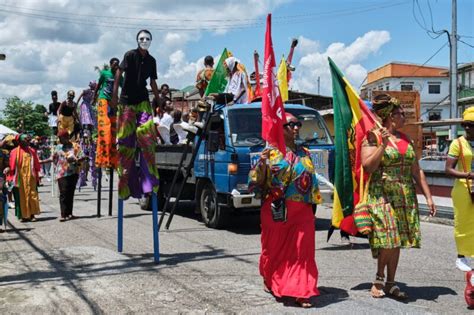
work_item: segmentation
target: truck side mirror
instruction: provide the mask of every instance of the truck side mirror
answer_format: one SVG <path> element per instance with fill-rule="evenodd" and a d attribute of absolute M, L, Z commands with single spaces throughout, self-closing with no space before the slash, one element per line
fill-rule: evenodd
<path fill-rule="evenodd" d="M 209 131 L 208 133 L 207 146 L 207 150 L 210 152 L 217 152 L 219 149 L 219 132 L 217 131 Z"/>

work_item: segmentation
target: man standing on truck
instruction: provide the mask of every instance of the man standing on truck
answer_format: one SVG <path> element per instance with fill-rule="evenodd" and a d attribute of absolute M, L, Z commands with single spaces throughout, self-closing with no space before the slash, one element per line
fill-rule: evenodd
<path fill-rule="evenodd" d="M 158 191 L 159 177 L 155 162 L 156 133 L 153 122 L 153 111 L 149 101 L 147 86 L 147 79 L 150 79 L 150 85 L 156 99 L 160 98 L 156 82 L 157 78 L 156 60 L 148 52 L 152 39 L 151 33 L 147 30 L 140 30 L 136 37 L 138 47 L 125 53 L 118 70 L 116 71 L 111 106 L 115 108 L 118 102 L 118 89 L 121 75 L 125 72 L 125 76 L 118 106 L 118 132 L 117 136 L 119 157 L 118 173 L 119 177 L 118 191 L 120 199 L 127 199 L 131 196 L 135 198 L 140 198 L 145 194 Z M 137 156 L 139 160 L 139 168 L 136 164 Z"/>
<path fill-rule="evenodd" d="M 214 67 L 214 60 L 212 56 L 208 55 L 209 56 L 206 56 L 204 60 L 204 64 L 205 68 L 199 71 L 196 78 L 196 87 L 199 91 L 200 97 L 203 97 L 208 84 L 211 79 L 214 72 L 213 65 Z"/>
<path fill-rule="evenodd" d="M 241 69 L 243 67 L 239 66 L 240 61 L 234 57 L 228 57 L 224 62 L 225 67 L 227 71 L 229 78 L 227 85 L 225 89 L 225 93 L 230 93 L 234 96 L 233 100 L 234 104 L 241 104 L 249 102 L 248 98 L 249 94 L 248 92 L 249 84 L 248 77 L 245 71 Z"/>

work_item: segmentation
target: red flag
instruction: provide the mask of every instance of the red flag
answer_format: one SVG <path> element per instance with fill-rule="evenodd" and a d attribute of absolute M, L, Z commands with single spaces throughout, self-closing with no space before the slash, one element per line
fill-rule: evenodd
<path fill-rule="evenodd" d="M 274 70 L 276 65 L 275 60 L 271 36 L 271 14 L 268 14 L 267 19 L 267 24 L 265 40 L 264 63 L 262 101 L 262 138 L 268 142 L 272 146 L 277 147 L 285 156 L 286 152 L 286 147 L 283 132 L 283 125 L 286 121 L 285 112 L 279 90 L 278 83 L 275 79 L 275 74 Z"/>

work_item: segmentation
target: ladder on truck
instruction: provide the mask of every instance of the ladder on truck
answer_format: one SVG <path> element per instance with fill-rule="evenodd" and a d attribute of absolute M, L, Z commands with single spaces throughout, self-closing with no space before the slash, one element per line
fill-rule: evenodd
<path fill-rule="evenodd" d="M 188 131 L 183 153 L 182 153 L 178 167 L 175 173 L 164 204 L 158 226 L 158 231 L 161 227 L 167 212 L 169 211 L 169 216 L 165 226 L 167 230 L 168 230 L 179 202 L 187 180 L 191 175 L 195 160 L 201 146 L 203 139 L 207 137 L 211 119 L 215 115 L 219 115 L 219 111 L 227 105 L 228 99 L 232 100 L 234 96 L 225 93 L 214 96 L 210 96 L 205 98 L 206 106 L 206 110 L 202 116 L 201 122 L 200 126 L 194 125 L 197 129 L 195 133 Z M 182 173 L 183 179 L 180 185 L 176 196 L 171 196 L 177 183 L 177 179 Z M 184 165 L 188 154 L 188 152 L 194 141 L 195 143 L 191 156 L 189 160 L 189 164 Z M 171 198 L 176 198 L 171 209 L 170 208 Z M 224 99 L 223 104 L 218 104 L 217 99 Z M 208 102 L 214 102 L 213 106 Z"/>

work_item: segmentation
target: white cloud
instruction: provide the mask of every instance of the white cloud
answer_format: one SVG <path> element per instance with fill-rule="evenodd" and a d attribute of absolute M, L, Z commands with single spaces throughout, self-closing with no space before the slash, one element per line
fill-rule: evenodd
<path fill-rule="evenodd" d="M 0 31 L 1 52 L 7 55 L 6 61 L 0 61 L 1 70 L 0 77 L 0 109 L 4 104 L 2 98 L 15 95 L 37 103 L 50 104 L 50 90 L 57 89 L 62 100 L 67 90 L 73 89 L 77 92 L 86 87 L 89 81 L 98 78 L 93 66 L 100 66 L 108 62 L 111 57 L 122 59 L 125 52 L 136 47 L 135 36 L 138 29 L 147 28 L 153 33 L 153 40 L 150 52 L 157 60 L 159 76 L 159 83 L 168 82 L 173 87 L 181 88 L 194 82 L 196 72 L 202 65 L 202 57 L 195 61 L 188 61 L 186 55 L 190 44 L 199 41 L 202 37 L 204 28 L 216 36 L 223 34 L 232 29 L 228 21 L 218 22 L 214 20 L 226 20 L 230 17 L 246 17 L 239 24 L 250 20 L 264 17 L 266 13 L 291 0 L 259 0 L 223 1 L 216 4 L 215 0 L 190 1 L 186 0 L 142 0 L 138 2 L 130 2 L 125 5 L 109 5 L 106 1 L 78 0 L 21 0 L 4 0 L 1 7 L 10 10 L 9 15 L 0 15 Z M 41 15 L 57 18 L 39 19 Z M 176 30 L 178 28 L 190 29 L 188 31 Z"/>
<path fill-rule="evenodd" d="M 383 45 L 390 41 L 390 34 L 386 31 L 369 31 L 348 45 L 338 42 L 330 44 L 325 51 L 320 51 L 318 43 L 300 36 L 299 41 L 304 44 L 300 51 L 305 55 L 300 58 L 293 80 L 290 84 L 292 88 L 302 91 L 309 92 L 317 92 L 318 86 L 318 77 L 320 80 L 320 95 L 331 95 L 331 79 L 328 61 L 328 57 L 332 58 L 335 63 L 346 76 L 356 90 L 367 75 L 367 70 L 359 63 L 365 60 L 370 56 L 380 51 Z"/>

